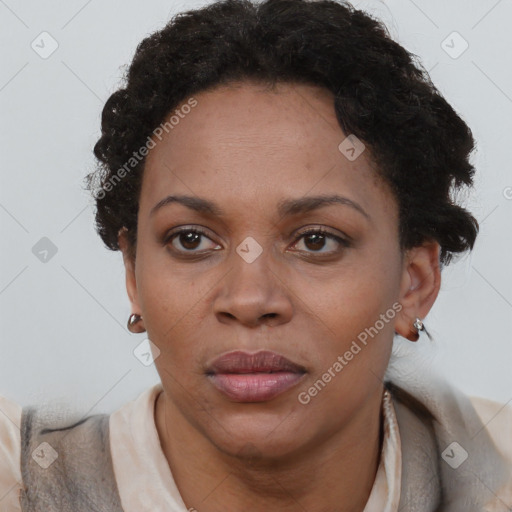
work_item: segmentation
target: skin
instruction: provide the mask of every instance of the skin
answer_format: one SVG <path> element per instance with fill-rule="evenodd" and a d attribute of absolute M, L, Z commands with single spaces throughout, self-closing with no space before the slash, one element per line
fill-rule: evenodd
<path fill-rule="evenodd" d="M 382 379 L 388 364 L 395 332 L 413 341 L 418 338 L 412 324 L 416 317 L 424 318 L 435 301 L 440 287 L 439 244 L 434 240 L 402 253 L 398 243 L 398 205 L 388 186 L 376 177 L 368 148 L 354 161 L 349 161 L 337 147 L 346 137 L 336 120 L 331 92 L 316 86 L 280 83 L 273 91 L 257 83 L 241 82 L 195 94 L 198 104 L 148 153 L 139 203 L 136 259 L 132 260 L 124 231 L 118 235 L 126 270 L 126 283 L 132 311 L 143 316 L 141 324 L 161 353 L 154 361 L 164 387 L 155 405 L 155 421 L 162 448 L 185 504 L 202 512 L 233 510 L 328 511 L 363 511 L 375 479 L 382 442 L 381 421 Z M 213 387 L 203 371 L 217 355 L 236 349 L 272 349 L 306 368 L 307 374 L 297 386 L 267 402 L 241 403 L 230 400 Z M 298 394 L 312 386 L 364 330 L 376 322 L 396 302 L 403 307 L 308 404 L 299 403 Z M 288 217 L 279 216 L 276 205 L 282 200 L 335 193 L 352 199 L 366 211 L 368 218 L 348 205 L 336 204 Z M 225 210 L 222 217 L 201 214 L 177 203 L 168 204 L 150 215 L 151 208 L 171 193 L 206 198 Z M 183 236 L 164 243 L 165 235 L 178 226 L 203 227 L 208 234 L 190 243 Z M 250 264 L 235 251 L 248 235 L 258 242 L 263 252 Z M 305 228 L 321 228 L 353 242 L 347 247 L 330 238 L 317 241 L 301 234 Z"/>

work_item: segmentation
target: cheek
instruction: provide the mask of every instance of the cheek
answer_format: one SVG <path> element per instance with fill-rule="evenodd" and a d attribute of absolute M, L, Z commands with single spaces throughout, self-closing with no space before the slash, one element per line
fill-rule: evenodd
<path fill-rule="evenodd" d="M 184 266 L 175 264 L 166 249 L 142 236 L 140 243 L 141 252 L 137 275 L 137 288 L 142 307 L 151 326 L 159 331 L 172 326 L 183 317 L 197 299 L 195 296 L 198 292 L 195 279 L 191 279 L 190 270 L 184 271 Z"/>
<path fill-rule="evenodd" d="M 338 357 L 347 354 L 347 364 L 343 363 L 343 374 L 358 379 L 364 373 L 370 378 L 369 371 L 380 375 L 387 365 L 393 339 L 396 310 L 393 306 L 396 302 L 399 273 L 399 266 L 391 260 L 395 255 L 381 253 L 380 259 L 373 256 L 374 251 L 367 251 L 367 255 L 361 254 L 354 263 L 345 267 L 338 273 L 320 283 L 306 285 L 299 291 L 312 317 L 323 332 L 319 340 L 320 365 L 316 370 L 320 375 L 334 364 Z"/>
<path fill-rule="evenodd" d="M 138 293 L 149 339 L 158 346 L 163 356 L 167 355 L 171 357 L 166 361 L 174 361 L 180 353 L 182 345 L 179 341 L 191 338 L 190 334 L 194 332 L 194 326 L 197 326 L 197 303 L 200 298 L 196 296 L 197 286 L 189 280 L 182 282 L 165 268 L 161 269 L 156 265 L 147 262 L 141 271 L 138 281 Z"/>
<path fill-rule="evenodd" d="M 377 261 L 370 260 L 366 265 L 362 257 L 353 266 L 341 267 L 339 272 L 320 282 L 302 282 L 297 293 L 308 306 L 324 323 L 334 333 L 338 333 L 344 338 L 356 335 L 362 329 L 374 324 L 377 319 L 391 307 L 396 296 L 399 273 L 397 269 Z"/>
<path fill-rule="evenodd" d="M 380 386 L 389 361 L 393 340 L 395 311 L 386 299 L 386 294 L 379 291 L 373 286 L 360 284 L 356 290 L 346 286 L 343 290 L 338 289 L 323 302 L 318 304 L 317 314 L 325 328 L 323 332 L 323 340 L 318 343 L 316 353 L 319 357 L 312 373 L 305 384 L 297 391 L 302 394 L 303 403 L 308 402 L 306 410 L 313 415 L 324 416 L 328 424 L 332 419 L 333 409 L 339 412 L 339 418 L 351 416 Z"/>

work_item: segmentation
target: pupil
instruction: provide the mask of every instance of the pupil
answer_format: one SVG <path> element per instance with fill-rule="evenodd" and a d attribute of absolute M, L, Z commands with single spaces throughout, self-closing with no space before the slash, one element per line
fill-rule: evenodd
<path fill-rule="evenodd" d="M 195 248 L 194 244 L 198 242 L 199 238 L 201 235 L 197 233 L 194 233 L 190 232 L 186 234 L 182 233 L 180 237 L 180 241 L 184 247 L 189 249 L 193 249 Z M 193 246 L 191 247 L 190 247 L 186 244 L 190 244 Z"/>
<path fill-rule="evenodd" d="M 320 249 L 323 247 L 324 243 L 324 235 L 320 234 L 311 234 L 306 237 L 306 246 L 311 249 Z M 312 238 L 313 242 L 313 247 L 309 247 L 307 240 L 311 240 Z"/>

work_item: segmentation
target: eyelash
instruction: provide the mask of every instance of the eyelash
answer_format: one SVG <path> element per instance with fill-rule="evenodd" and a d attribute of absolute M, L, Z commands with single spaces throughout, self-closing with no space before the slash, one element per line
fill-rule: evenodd
<path fill-rule="evenodd" d="M 350 242 L 322 228 L 314 228 L 298 233 L 294 245 L 303 238 L 309 235 L 314 234 L 322 235 L 339 243 L 343 248 L 347 248 L 351 246 Z M 176 237 L 183 233 L 192 233 L 199 234 L 211 240 L 206 231 L 199 227 L 190 228 L 184 227 L 171 232 L 169 235 L 165 237 L 162 243 L 167 246 Z M 316 254 L 326 256 L 333 255 L 340 252 L 339 250 L 337 251 L 332 251 L 325 253 L 312 251 L 307 253 L 311 254 Z M 201 252 L 195 253 L 192 251 L 177 251 L 182 255 L 187 253 L 191 255 L 201 255 Z"/>

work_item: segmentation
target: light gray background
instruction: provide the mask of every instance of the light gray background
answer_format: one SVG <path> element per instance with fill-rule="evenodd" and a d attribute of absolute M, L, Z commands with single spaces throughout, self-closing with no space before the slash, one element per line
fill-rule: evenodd
<path fill-rule="evenodd" d="M 0 59 L 1 170 L 0 211 L 1 242 L 0 277 L 0 394 L 23 405 L 58 400 L 87 413 L 111 412 L 159 380 L 154 366 L 145 367 L 132 353 L 146 336 L 129 334 L 124 325 L 130 312 L 125 286 L 121 254 L 107 251 L 94 231 L 92 201 L 81 188 L 83 176 L 94 167 L 92 148 L 99 135 L 101 108 L 119 84 L 125 66 L 130 62 L 138 41 L 165 24 L 172 14 L 210 2 L 99 0 L 38 1 L 0 0 Z M 474 253 L 444 270 L 442 290 L 425 323 L 437 340 L 431 344 L 424 335 L 416 345 L 399 338 L 396 348 L 441 373 L 467 393 L 506 402 L 512 399 L 512 278 L 511 263 L 512 175 L 510 160 L 512 105 L 511 29 L 512 4 L 511 0 L 464 0 L 448 1 L 377 0 L 353 3 L 384 19 L 393 37 L 419 57 L 441 91 L 472 128 L 479 147 L 472 160 L 477 167 L 476 191 L 463 199 L 482 225 Z M 46 30 L 60 45 L 48 59 L 41 58 L 30 46 Z M 42 237 L 50 238 L 58 252 L 44 264 L 31 250 Z M 470 47 L 455 59 L 444 50 L 457 54 L 465 43 L 452 32 L 457 31 Z"/>

